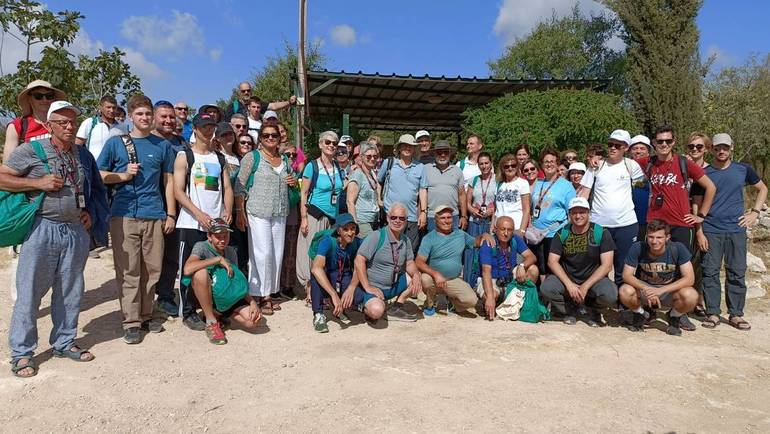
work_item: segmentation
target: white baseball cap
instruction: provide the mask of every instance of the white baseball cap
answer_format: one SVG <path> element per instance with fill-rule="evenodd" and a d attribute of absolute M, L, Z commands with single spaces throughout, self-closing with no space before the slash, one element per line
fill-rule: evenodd
<path fill-rule="evenodd" d="M 590 209 L 590 206 L 587 199 L 579 196 L 572 199 L 569 204 L 569 210 L 573 209 L 574 208 L 581 208 Z"/>
<path fill-rule="evenodd" d="M 273 118 L 278 119 L 278 116 L 276 112 L 272 110 L 268 110 L 264 113 L 263 118 L 265 120 Z"/>
<path fill-rule="evenodd" d="M 732 139 L 730 135 L 726 133 L 719 133 L 714 135 L 712 141 L 714 146 L 719 145 L 727 145 L 732 147 L 733 143 Z"/>
<path fill-rule="evenodd" d="M 585 172 L 586 172 L 587 169 L 585 164 L 581 162 L 573 162 L 575 163 L 571 163 L 567 171 L 567 173 L 568 173 L 574 170 Z"/>
<path fill-rule="evenodd" d="M 75 112 L 75 116 L 80 116 L 81 112 L 77 107 L 66 101 L 54 101 L 50 106 L 47 115 L 49 119 L 51 114 L 60 110 L 67 109 L 71 110 Z"/>
<path fill-rule="evenodd" d="M 339 142 L 342 143 L 350 141 L 351 142 L 353 141 L 352 137 L 349 135 L 344 135 L 340 138 Z"/>
<path fill-rule="evenodd" d="M 634 136 L 631 140 L 631 145 L 635 145 L 636 144 L 641 143 L 645 144 L 648 148 L 652 146 L 651 145 L 650 139 L 646 136 L 641 134 Z"/>
<path fill-rule="evenodd" d="M 609 138 L 611 140 L 624 143 L 627 145 L 631 145 L 631 137 L 629 132 L 621 129 L 617 129 L 612 132 Z"/>
<path fill-rule="evenodd" d="M 424 130 L 419 130 L 415 135 L 415 140 L 419 140 L 422 137 L 430 137 L 430 133 L 428 131 Z"/>

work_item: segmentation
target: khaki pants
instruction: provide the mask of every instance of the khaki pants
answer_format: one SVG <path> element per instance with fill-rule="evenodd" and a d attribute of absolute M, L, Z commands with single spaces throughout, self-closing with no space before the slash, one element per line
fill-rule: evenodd
<path fill-rule="evenodd" d="M 163 221 L 125 217 L 113 217 L 110 221 L 110 228 L 113 244 L 113 253 L 120 303 L 123 314 L 123 328 L 140 327 L 142 322 L 152 318 L 155 289 L 160 276 L 164 249 Z"/>
<path fill-rule="evenodd" d="M 426 295 L 426 299 L 425 306 L 432 308 L 435 304 L 436 295 L 438 292 L 445 293 L 458 311 L 464 311 L 476 305 L 478 299 L 474 291 L 462 278 L 458 278 L 447 280 L 445 292 L 437 290 L 435 283 L 432 277 L 426 273 L 421 273 L 423 290 Z"/>
<path fill-rule="evenodd" d="M 315 219 L 312 215 L 308 214 L 307 218 L 308 222 L 308 233 L 306 237 L 300 232 L 298 233 L 296 255 L 296 271 L 298 284 L 303 290 L 309 293 L 308 288 L 311 275 L 310 270 L 310 260 L 308 254 L 309 248 L 314 235 L 319 231 L 327 229 L 331 226 L 328 217 L 324 216 L 320 219 Z"/>

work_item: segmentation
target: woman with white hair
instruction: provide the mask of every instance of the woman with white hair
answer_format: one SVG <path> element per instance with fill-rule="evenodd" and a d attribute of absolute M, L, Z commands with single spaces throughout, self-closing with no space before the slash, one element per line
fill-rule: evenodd
<path fill-rule="evenodd" d="M 299 285 L 309 294 L 310 266 L 310 260 L 308 254 L 309 247 L 316 232 L 327 229 L 334 223 L 337 213 L 337 206 L 344 188 L 344 174 L 340 169 L 335 160 L 335 156 L 339 139 L 338 135 L 332 131 L 327 131 L 320 134 L 319 139 L 320 157 L 307 163 L 302 174 L 302 182 L 300 200 L 300 231 L 297 242 L 296 272 Z"/>
<path fill-rule="evenodd" d="M 374 230 L 379 228 L 379 217 L 380 207 L 378 203 L 381 187 L 378 182 L 375 172 L 377 161 L 379 157 L 379 151 L 375 144 L 363 141 L 359 148 L 360 156 L 360 163 L 357 169 L 350 174 L 347 189 L 347 203 L 348 211 L 359 225 L 359 237 L 364 238 Z"/>

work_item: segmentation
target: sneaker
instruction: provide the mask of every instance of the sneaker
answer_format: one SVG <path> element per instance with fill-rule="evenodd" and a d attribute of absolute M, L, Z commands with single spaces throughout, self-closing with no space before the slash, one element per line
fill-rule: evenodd
<path fill-rule="evenodd" d="M 210 343 L 217 345 L 222 345 L 227 344 L 227 340 L 219 322 L 213 322 L 205 325 L 205 331 Z"/>
<path fill-rule="evenodd" d="M 197 313 L 194 313 L 184 318 L 183 322 L 188 328 L 194 331 L 203 331 L 207 329 L 206 323 L 201 319 Z"/>
<path fill-rule="evenodd" d="M 641 313 L 629 311 L 631 315 L 631 320 L 627 327 L 630 331 L 635 332 L 642 332 L 647 319 L 647 315 Z"/>
<path fill-rule="evenodd" d="M 101 257 L 98 252 L 95 249 L 90 251 L 88 257 L 90 258 L 97 259 L 101 258 Z"/>
<path fill-rule="evenodd" d="M 139 327 L 131 327 L 124 330 L 124 335 L 123 340 L 128 344 L 139 344 L 142 340 L 142 336 Z"/>
<path fill-rule="evenodd" d="M 159 300 L 158 303 L 158 310 L 167 315 L 171 317 L 178 317 L 179 313 L 179 307 L 175 302 L 166 300 Z"/>
<path fill-rule="evenodd" d="M 161 322 L 153 320 L 148 320 L 144 322 L 143 321 L 141 328 L 142 330 L 147 331 L 151 333 L 159 333 L 165 330 Z"/>
<path fill-rule="evenodd" d="M 689 331 L 694 331 L 696 330 L 696 326 L 690 321 L 687 314 L 683 314 L 685 315 L 681 315 L 679 325 L 682 330 Z"/>
<path fill-rule="evenodd" d="M 346 315 L 343 311 L 337 318 L 342 324 L 347 325 L 351 324 L 352 322 Z"/>
<path fill-rule="evenodd" d="M 569 325 L 575 325 L 577 321 L 575 316 L 571 315 L 565 315 L 562 320 L 564 324 Z"/>
<path fill-rule="evenodd" d="M 414 322 L 418 320 L 418 316 L 416 314 L 412 314 L 408 312 L 403 309 L 403 305 L 399 303 L 394 303 L 387 309 L 387 318 L 388 320 L 392 319 L 410 322 Z"/>
<path fill-rule="evenodd" d="M 314 330 L 319 333 L 329 333 L 326 316 L 322 313 L 315 313 L 313 320 Z"/>
<path fill-rule="evenodd" d="M 430 316 L 434 316 L 436 313 L 436 308 L 435 306 L 429 307 L 425 307 L 425 305 L 422 309 L 423 315 L 427 317 Z"/>
<path fill-rule="evenodd" d="M 668 326 L 666 330 L 666 334 L 673 336 L 681 336 L 682 332 L 680 325 L 681 317 L 674 317 L 670 316 L 670 311 L 667 315 Z"/>

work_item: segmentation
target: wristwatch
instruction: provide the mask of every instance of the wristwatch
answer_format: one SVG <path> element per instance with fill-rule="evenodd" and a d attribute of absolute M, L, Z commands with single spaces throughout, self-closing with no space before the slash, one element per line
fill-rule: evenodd
<path fill-rule="evenodd" d="M 705 219 L 706 217 L 706 215 L 702 214 L 704 213 L 698 212 L 697 215 L 699 217 Z"/>
<path fill-rule="evenodd" d="M 760 210 L 756 209 L 757 208 L 753 208 L 749 211 L 754 212 L 755 212 L 759 215 L 761 214 Z"/>

